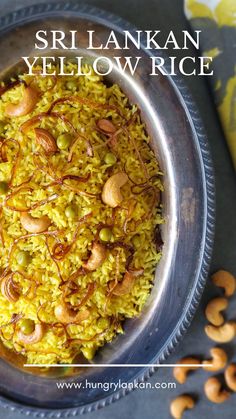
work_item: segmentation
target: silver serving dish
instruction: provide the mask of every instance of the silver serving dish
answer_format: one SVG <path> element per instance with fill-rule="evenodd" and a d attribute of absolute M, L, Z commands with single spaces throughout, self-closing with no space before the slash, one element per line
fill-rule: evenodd
<path fill-rule="evenodd" d="M 204 287 L 212 249 L 214 217 L 214 194 L 212 165 L 202 124 L 191 98 L 183 82 L 179 77 L 160 76 L 152 77 L 148 76 L 150 71 L 149 56 L 145 50 L 136 50 L 134 46 L 128 51 L 119 51 L 119 55 L 141 56 L 143 60 L 134 77 L 114 69 L 107 81 L 117 82 L 129 97 L 131 102 L 138 104 L 149 134 L 152 139 L 152 145 L 164 173 L 165 191 L 163 195 L 164 213 L 166 222 L 161 231 L 164 243 L 162 259 L 156 270 L 155 283 L 149 299 L 140 317 L 126 322 L 124 335 L 118 337 L 110 344 L 100 350 L 93 362 L 97 364 L 123 363 L 136 364 L 148 364 L 165 361 L 179 342 L 190 323 L 198 304 Z M 2 349 L 2 358 L 0 362 L 0 372 L 1 390 L 0 405 L 21 411 L 32 416 L 68 417 L 69 411 L 73 414 L 90 411 L 115 401 L 128 392 L 128 390 L 120 390 L 115 394 L 112 389 L 104 394 L 103 389 L 58 390 L 55 383 L 61 380 L 69 382 L 73 381 L 110 382 L 144 380 L 154 371 L 153 367 L 108 368 L 104 367 L 81 369 L 68 376 L 59 377 L 59 368 L 49 375 L 22 369 L 22 362 Z M 0 69 L 1 78 L 7 79 L 13 74 L 20 72 L 24 67 L 19 57 L 35 55 L 34 46 L 35 32 L 41 29 L 48 30 L 59 29 L 65 31 L 78 30 L 80 34 L 80 48 L 75 55 L 85 55 L 89 63 L 102 51 L 96 50 L 89 56 L 84 49 L 87 42 L 84 35 L 87 30 L 95 30 L 97 42 L 105 42 L 111 29 L 115 31 L 118 39 L 122 40 L 122 30 L 128 30 L 132 33 L 134 28 L 119 18 L 94 8 L 73 3 L 59 3 L 32 6 L 1 18 L 0 47 L 1 54 Z M 109 57 L 114 53 L 108 50 L 101 53 Z"/>

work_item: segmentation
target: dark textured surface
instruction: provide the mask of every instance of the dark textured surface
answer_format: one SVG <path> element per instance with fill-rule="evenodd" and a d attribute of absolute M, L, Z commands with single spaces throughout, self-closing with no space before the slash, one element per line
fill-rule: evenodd
<path fill-rule="evenodd" d="M 235 272 L 235 255 L 236 241 L 235 232 L 236 222 L 234 217 L 236 200 L 235 180 L 233 170 L 220 128 L 205 85 L 205 80 L 195 77 L 196 78 L 185 78 L 198 105 L 208 133 L 216 169 L 217 181 L 217 217 L 216 242 L 212 266 L 212 271 L 222 266 Z M 181 30 L 186 29 L 186 23 L 183 16 L 182 7 L 182 1 L 161 0 L 151 1 L 104 1 L 90 1 L 86 3 L 98 6 L 120 15 L 141 29 L 163 29 L 163 35 L 171 29 L 175 30 L 176 36 L 181 35 Z M 119 417 L 123 415 L 124 418 L 133 417 L 140 417 L 152 418 L 154 415 L 159 418 L 164 419 L 169 417 L 168 408 L 169 401 L 174 395 L 183 391 L 180 385 L 175 391 L 159 390 L 138 390 L 113 405 L 108 407 L 101 411 L 87 415 L 87 417 Z M 167 362 L 174 362 L 177 358 L 190 353 L 206 355 L 212 343 L 204 336 L 203 327 L 205 322 L 202 309 L 211 295 L 217 295 L 217 291 L 209 285 L 206 290 L 201 306 L 187 335 L 174 355 Z M 188 413 L 188 418 L 207 417 L 219 417 L 223 414 L 225 418 L 233 418 L 233 411 L 236 407 L 235 396 L 224 406 L 214 406 L 207 402 L 202 392 L 202 386 L 206 375 L 203 371 L 199 371 L 190 377 L 184 389 L 200 396 L 198 405 L 194 411 Z M 1 0 L 1 14 L 22 6 L 36 3 L 31 1 L 20 1 L 16 2 Z M 172 380 L 171 370 L 161 369 L 151 378 L 151 382 Z M 0 417 L 17 418 L 18 414 L 2 411 Z M 233 303 L 231 303 L 232 310 L 230 318 L 236 315 L 233 310 Z M 232 354 L 232 345 L 228 345 Z"/>

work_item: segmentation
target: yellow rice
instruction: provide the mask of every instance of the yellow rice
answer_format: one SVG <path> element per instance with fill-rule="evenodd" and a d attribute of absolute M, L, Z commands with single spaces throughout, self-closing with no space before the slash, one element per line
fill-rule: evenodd
<path fill-rule="evenodd" d="M 98 119 L 109 118 L 115 126 L 121 126 L 135 114 L 134 121 L 127 129 L 145 163 L 151 185 L 162 191 L 161 175 L 156 158 L 149 146 L 149 139 L 135 105 L 130 105 L 128 99 L 117 85 L 107 86 L 102 78 L 92 72 L 92 75 L 73 77 L 57 77 L 57 83 L 51 90 L 47 90 L 53 81 L 50 77 L 34 76 L 34 83 L 43 94 L 31 114 L 8 119 L 5 115 L 5 107 L 7 103 L 18 103 L 22 97 L 24 86 L 19 85 L 5 92 L 0 99 L 0 121 L 5 122 L 5 131 L 1 134 L 1 138 L 12 138 L 19 142 L 22 154 L 13 184 L 13 189 L 34 175 L 30 182 L 31 189 L 18 194 L 11 201 L 16 207 L 25 206 L 29 207 L 55 193 L 59 195 L 57 199 L 33 210 L 32 215 L 36 217 L 48 215 L 52 223 L 48 230 L 63 230 L 62 241 L 71 243 L 78 220 L 88 213 L 92 213 L 86 223 L 81 224 L 78 237 L 72 249 L 62 262 L 58 262 L 61 274 L 64 280 L 77 270 L 88 257 L 99 223 L 105 223 L 112 218 L 112 208 L 103 204 L 100 197 L 104 183 L 111 174 L 125 170 L 136 184 L 145 182 L 144 170 L 129 138 L 124 130 L 119 133 L 115 152 L 118 158 L 116 164 L 110 168 L 104 161 L 104 156 L 110 150 L 105 143 L 107 138 L 95 128 Z M 14 240 L 27 233 L 20 223 L 20 213 L 4 206 L 5 196 L 0 196 L 0 203 L 2 207 L 1 224 L 4 240 L 0 252 L 1 257 L 0 268 L 2 273 L 7 269 L 13 272 L 22 270 L 17 261 L 17 252 L 22 250 L 30 252 L 31 260 L 25 270 L 38 284 L 34 295 L 25 295 L 30 283 L 22 275 L 16 274 L 13 279 L 21 289 L 20 298 L 15 302 L 10 302 L 0 293 L 0 324 L 1 338 L 5 346 L 11 350 L 24 354 L 28 363 L 72 363 L 77 354 L 83 354 L 87 359 L 92 359 L 97 349 L 113 339 L 117 333 L 122 333 L 122 323 L 125 319 L 139 315 L 152 287 L 155 268 L 161 256 L 154 243 L 154 231 L 156 226 L 162 222 L 160 203 L 152 208 L 153 202 L 148 192 L 134 195 L 131 189 L 132 185 L 130 179 L 122 189 L 123 201 L 115 216 L 115 224 L 112 230 L 114 242 L 121 240 L 128 244 L 134 246 L 133 269 L 144 269 L 143 275 L 137 277 L 131 292 L 122 296 L 109 295 L 108 283 L 116 277 L 117 258 L 119 253 L 119 274 L 117 280 L 121 281 L 124 275 L 127 252 L 124 248 L 110 250 L 108 256 L 102 266 L 95 271 L 77 278 L 78 292 L 67 299 L 75 308 L 85 294 L 89 283 L 96 282 L 95 290 L 81 310 L 88 309 L 90 313 L 88 319 L 70 326 L 67 330 L 71 337 L 78 340 L 76 344 L 65 344 L 66 338 L 64 331 L 49 326 L 57 322 L 53 311 L 61 298 L 62 292 L 60 286 L 61 280 L 56 266 L 48 252 L 44 235 L 29 238 L 18 242 L 14 248 L 9 267 L 8 262 L 9 250 Z M 78 103 L 60 103 L 55 107 L 55 111 L 62 113 L 71 121 L 76 130 L 89 139 L 94 153 L 93 157 L 87 155 L 85 142 L 81 140 L 76 146 L 71 164 L 67 162 L 68 150 L 60 151 L 49 158 L 57 173 L 63 175 L 68 173 L 85 177 L 91 175 L 86 183 L 77 183 L 72 180 L 67 183 L 91 193 L 100 195 L 96 198 L 80 195 L 61 186 L 43 187 L 51 182 L 48 175 L 36 168 L 33 154 L 41 150 L 35 139 L 34 127 L 24 134 L 19 130 L 22 123 L 41 112 L 46 112 L 54 100 L 75 94 L 101 104 L 115 105 L 124 117 L 119 115 L 115 109 L 96 108 Z M 46 326 L 42 340 L 35 344 L 24 345 L 18 341 L 17 336 L 21 320 L 14 325 L 5 326 L 16 313 L 35 322 L 44 321 Z M 70 132 L 70 126 L 60 120 L 46 117 L 35 126 L 47 129 L 56 139 L 61 133 Z M 9 181 L 16 151 L 15 145 L 9 142 L 7 148 L 8 162 L 0 162 L 0 181 Z M 76 219 L 66 218 L 65 209 L 71 202 L 77 209 Z M 127 233 L 124 235 L 123 226 L 127 218 L 127 208 L 133 198 L 135 207 L 127 224 Z M 32 77 L 25 75 L 19 76 L 28 84 L 32 82 Z M 71 88 L 67 83 L 72 80 L 76 82 L 76 87 Z M 67 71 L 73 70 L 73 64 L 68 62 Z M 87 73 L 92 69 L 88 66 L 84 66 L 83 71 Z M 152 209 L 151 217 L 147 216 Z"/>

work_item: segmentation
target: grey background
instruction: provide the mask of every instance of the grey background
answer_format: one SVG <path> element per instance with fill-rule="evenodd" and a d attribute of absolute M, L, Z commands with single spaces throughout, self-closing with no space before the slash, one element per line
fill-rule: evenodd
<path fill-rule="evenodd" d="M 185 81 L 188 85 L 199 108 L 208 135 L 215 167 L 217 195 L 217 217 L 215 243 L 213 258 L 211 266 L 211 272 L 223 268 L 231 271 L 236 275 L 236 219 L 235 215 L 236 201 L 235 174 L 209 91 L 206 78 L 196 77 L 185 77 Z M 202 418 L 220 418 L 230 419 L 236 417 L 236 395 L 232 395 L 229 401 L 222 405 L 218 405 L 208 402 L 203 392 L 203 385 L 209 373 L 202 371 L 195 371 L 188 379 L 184 387 L 178 384 L 176 390 L 136 390 L 116 403 L 99 411 L 86 415 L 86 419 L 117 419 L 121 417 L 125 419 L 131 418 L 164 419 L 170 418 L 169 409 L 170 400 L 183 392 L 187 392 L 195 396 L 198 402 L 193 410 L 186 413 L 185 417 L 191 419 Z M 169 31 L 173 30 L 177 38 L 181 39 L 181 31 L 189 28 L 183 13 L 183 0 L 87 0 L 87 3 L 99 7 L 119 15 L 134 24 L 139 29 L 161 29 L 164 38 Z M 214 288 L 209 281 L 206 288 L 201 304 L 188 332 L 173 356 L 167 361 L 171 363 L 186 355 L 196 355 L 208 357 L 208 351 L 214 345 L 205 335 L 203 329 L 206 322 L 204 315 L 204 308 L 208 300 L 213 296 L 220 295 L 220 291 Z M 47 3 L 49 0 L 0 0 L 0 14 L 4 14 L 25 6 L 37 3 Z M 171 368 L 162 368 L 151 377 L 150 383 L 174 381 Z M 22 419 L 22 415 L 5 410 L 1 410 L 0 418 L 9 419 Z M 236 299 L 232 299 L 230 305 L 227 316 L 231 319 L 236 319 Z M 231 360 L 236 360 L 235 342 L 226 345 Z M 174 51 L 173 55 L 178 55 L 179 58 L 184 55 L 182 51 Z M 192 56 L 196 53 L 192 51 Z"/>

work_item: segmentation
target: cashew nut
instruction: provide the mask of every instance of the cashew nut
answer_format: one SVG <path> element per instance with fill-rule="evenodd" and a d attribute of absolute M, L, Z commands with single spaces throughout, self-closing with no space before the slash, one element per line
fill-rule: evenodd
<path fill-rule="evenodd" d="M 91 250 L 91 255 L 87 261 L 83 263 L 83 267 L 88 270 L 90 271 L 94 271 L 95 270 L 101 266 L 105 260 L 107 255 L 107 252 L 106 247 L 99 243 L 94 243 Z"/>
<path fill-rule="evenodd" d="M 35 327 L 34 331 L 31 334 L 27 335 L 25 334 L 21 331 L 18 332 L 18 340 L 23 343 L 26 344 L 33 344 L 38 342 L 42 339 L 44 330 L 42 324 L 36 324 Z"/>
<path fill-rule="evenodd" d="M 34 217 L 28 213 L 24 211 L 21 215 L 20 220 L 22 225 L 25 229 L 26 230 L 31 233 L 39 233 L 43 232 L 47 230 L 51 223 L 50 219 L 46 215 L 39 218 Z"/>
<path fill-rule="evenodd" d="M 97 125 L 100 130 L 107 134 L 114 134 L 116 131 L 117 130 L 113 123 L 108 119 L 101 119 L 97 121 Z"/>
<path fill-rule="evenodd" d="M 210 353 L 213 359 L 204 361 L 201 363 L 204 365 L 203 369 L 207 371 L 217 371 L 224 368 L 226 366 L 228 358 L 226 353 L 223 349 L 215 347 L 210 350 Z M 209 365 L 211 364 L 212 366 Z"/>
<path fill-rule="evenodd" d="M 227 299 L 222 297 L 218 297 L 211 300 L 208 304 L 206 308 L 205 313 L 207 320 L 211 323 L 216 326 L 221 326 L 224 322 L 224 318 L 222 314 L 220 313 L 221 311 L 226 309 L 228 305 L 228 301 Z"/>
<path fill-rule="evenodd" d="M 55 138 L 53 136 L 50 132 L 44 129 L 40 128 L 35 128 L 34 130 L 36 137 L 36 141 L 44 150 L 45 154 L 50 155 L 50 154 L 54 154 L 58 149 Z"/>
<path fill-rule="evenodd" d="M 204 386 L 204 390 L 207 398 L 214 403 L 222 403 L 229 399 L 230 395 L 230 393 L 229 392 L 225 390 L 221 390 L 221 384 L 217 377 L 210 377 L 206 382 Z"/>
<path fill-rule="evenodd" d="M 25 88 L 21 101 L 16 104 L 12 104 L 12 103 L 8 104 L 5 109 L 5 114 L 10 117 L 14 117 L 27 115 L 29 113 L 33 110 L 37 103 L 39 99 L 39 95 L 37 91 L 31 87 L 29 86 Z"/>
<path fill-rule="evenodd" d="M 188 372 L 196 369 L 200 367 L 198 366 L 188 366 L 184 367 L 176 366 L 175 368 L 174 366 L 173 372 L 174 378 L 181 384 L 185 383 L 187 376 Z M 201 363 L 198 359 L 190 357 L 187 357 L 182 359 L 177 363 L 182 364 L 195 364 L 197 365 Z"/>
<path fill-rule="evenodd" d="M 236 334 L 236 324 L 233 322 L 226 322 L 221 326 L 217 327 L 212 325 L 207 325 L 205 328 L 205 332 L 209 338 L 216 342 L 223 343 L 233 340 Z"/>
<path fill-rule="evenodd" d="M 123 199 L 120 189 L 121 187 L 125 185 L 128 180 L 128 177 L 125 172 L 120 172 L 111 176 L 106 182 L 103 188 L 102 195 L 102 199 L 104 203 L 113 208 L 117 207 L 122 201 Z"/>
<path fill-rule="evenodd" d="M 213 274 L 212 276 L 212 280 L 215 285 L 224 289 L 225 295 L 227 297 L 229 297 L 233 295 L 236 289 L 236 280 L 234 276 L 230 273 L 224 270 L 220 270 Z"/>
<path fill-rule="evenodd" d="M 125 273 L 123 278 L 122 281 L 113 287 L 114 281 L 113 282 L 112 280 L 113 284 L 111 284 L 112 294 L 119 296 L 125 295 L 131 292 L 133 286 L 136 278 L 137 277 L 143 274 L 143 269 L 138 269 L 140 270 L 132 271 L 128 271 Z"/>
<path fill-rule="evenodd" d="M 171 402 L 170 407 L 170 412 L 173 418 L 176 419 L 181 419 L 183 414 L 186 409 L 191 409 L 194 407 L 195 403 L 195 402 L 191 396 L 187 395 L 180 395 Z"/>
<path fill-rule="evenodd" d="M 19 294 L 16 288 L 15 286 L 14 288 L 14 284 L 12 281 L 13 274 L 11 273 L 10 273 L 3 278 L 1 282 L 1 292 L 4 297 L 10 302 L 16 302 L 19 298 Z"/>
<path fill-rule="evenodd" d="M 229 388 L 233 391 L 236 392 L 236 364 L 230 364 L 226 369 L 224 374 L 226 383 Z"/>
<path fill-rule="evenodd" d="M 61 322 L 66 324 L 73 323 L 79 323 L 88 318 L 90 313 L 88 310 L 84 310 L 76 313 L 76 312 L 66 306 L 67 305 L 63 303 L 55 307 L 54 313 L 57 320 Z"/>

